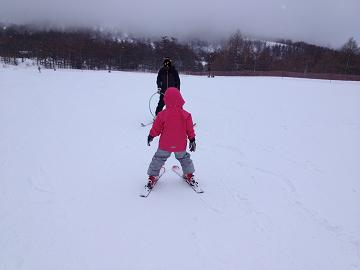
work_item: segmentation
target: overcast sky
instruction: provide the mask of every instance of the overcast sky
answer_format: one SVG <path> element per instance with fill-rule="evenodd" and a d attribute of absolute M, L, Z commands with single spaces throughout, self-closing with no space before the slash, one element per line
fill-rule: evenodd
<path fill-rule="evenodd" d="M 136 34 L 157 35 L 170 35 L 180 38 L 190 35 L 197 35 L 201 39 L 221 37 L 225 37 L 238 30 L 245 34 L 261 38 L 287 38 L 295 41 L 302 40 L 307 42 L 336 48 L 341 46 L 352 36 L 360 43 L 360 0 L 224 0 L 220 1 L 204 0 L 184 0 L 180 1 L 160 0 L 0 0 L 0 22 L 23 23 L 45 21 L 69 25 L 78 24 L 89 26 L 97 25 L 109 27 Z"/>

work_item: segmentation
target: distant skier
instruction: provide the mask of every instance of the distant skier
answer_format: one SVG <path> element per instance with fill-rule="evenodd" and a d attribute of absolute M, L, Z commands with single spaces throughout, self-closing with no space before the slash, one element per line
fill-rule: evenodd
<path fill-rule="evenodd" d="M 209 63 L 207 66 L 208 76 L 209 79 L 211 76 L 211 67 Z"/>
<path fill-rule="evenodd" d="M 147 172 L 149 174 L 147 187 L 150 189 L 154 186 L 158 179 L 160 170 L 170 156 L 174 151 L 176 159 L 180 162 L 184 175 L 184 179 L 191 185 L 195 182 L 193 173 L 195 171 L 193 163 L 190 158 L 190 154 L 186 152 L 187 140 L 189 138 L 189 149 L 192 153 L 196 150 L 195 135 L 192 118 L 191 114 L 182 108 L 185 102 L 181 95 L 180 91 L 176 87 L 171 87 L 166 90 L 164 97 L 164 102 L 166 106 L 165 110 L 161 111 L 156 118 L 150 131 L 147 141 L 149 146 L 152 141 L 155 137 L 160 135 L 159 147 L 153 157 Z"/>
<path fill-rule="evenodd" d="M 157 115 L 163 109 L 164 105 L 165 105 L 163 100 L 166 90 L 170 87 L 174 87 L 180 90 L 180 80 L 178 72 L 172 64 L 171 60 L 169 57 L 165 57 L 163 62 L 163 66 L 159 71 L 157 77 L 157 83 L 158 91 L 160 95 L 159 101 L 156 110 L 155 115 Z"/>

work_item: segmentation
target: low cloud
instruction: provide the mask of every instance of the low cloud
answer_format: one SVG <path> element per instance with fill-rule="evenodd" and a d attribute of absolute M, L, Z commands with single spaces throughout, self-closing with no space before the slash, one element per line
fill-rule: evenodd
<path fill-rule="evenodd" d="M 299 1 L 283 0 L 260 0 L 246 1 L 226 0 L 213 2 L 202 0 L 193 1 L 185 0 L 174 2 L 159 0 L 148 1 L 142 0 L 123 1 L 113 0 L 79 0 L 75 1 L 69 0 L 58 1 L 44 0 L 0 0 L 0 21 L 12 23 L 24 23 L 43 22 L 62 25 L 100 26 L 148 36 L 172 35 L 180 38 L 190 36 L 197 36 L 201 39 L 224 37 L 237 30 L 241 31 L 245 34 L 260 38 L 282 38 L 303 41 L 336 48 L 345 43 L 348 38 L 353 37 L 360 42 L 360 32 L 358 27 L 360 23 L 360 1 L 356 0 L 333 1 L 323 0 L 307 0 Z"/>

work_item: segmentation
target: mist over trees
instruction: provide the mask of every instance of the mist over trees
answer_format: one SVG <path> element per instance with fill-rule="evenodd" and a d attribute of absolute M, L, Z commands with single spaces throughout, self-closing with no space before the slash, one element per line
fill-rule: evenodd
<path fill-rule="evenodd" d="M 47 68 L 55 68 L 123 70 L 157 71 L 161 65 L 163 57 L 170 56 L 180 72 L 206 72 L 210 69 L 214 71 L 230 72 L 237 71 L 280 71 L 305 73 L 328 73 L 337 74 L 360 75 L 360 50 L 356 41 L 352 38 L 345 42 L 342 48 L 338 50 L 314 45 L 303 42 L 293 42 L 289 40 L 279 40 L 274 42 L 255 40 L 244 37 L 239 31 L 234 33 L 225 41 L 216 44 L 201 40 L 192 40 L 185 42 L 180 42 L 176 38 L 164 36 L 156 40 L 145 38 L 131 38 L 89 29 L 35 29 L 29 26 L 15 25 L 0 25 L 0 57 L 2 62 L 16 64 L 19 60 L 27 58 L 36 60 L 38 65 Z"/>

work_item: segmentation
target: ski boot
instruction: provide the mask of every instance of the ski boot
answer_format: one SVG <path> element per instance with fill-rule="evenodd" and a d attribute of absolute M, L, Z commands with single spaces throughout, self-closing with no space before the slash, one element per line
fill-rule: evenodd
<path fill-rule="evenodd" d="M 151 174 L 148 178 L 148 182 L 146 186 L 150 189 L 152 189 L 158 180 L 160 178 L 157 176 L 151 176 Z"/>
<path fill-rule="evenodd" d="M 193 173 L 187 173 L 189 174 L 184 174 L 183 177 L 184 179 L 189 185 L 194 186 L 198 184 L 194 179 L 194 177 Z"/>

